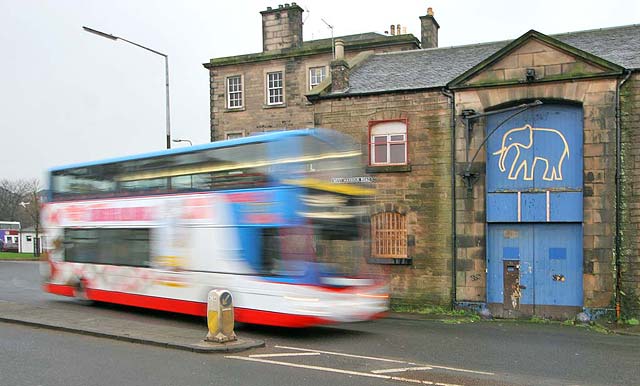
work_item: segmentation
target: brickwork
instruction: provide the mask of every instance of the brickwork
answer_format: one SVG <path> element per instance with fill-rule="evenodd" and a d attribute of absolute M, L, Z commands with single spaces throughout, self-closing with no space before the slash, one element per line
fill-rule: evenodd
<path fill-rule="evenodd" d="M 614 292 L 613 250 L 615 233 L 615 100 L 616 79 L 601 79 L 498 88 L 475 89 L 456 92 L 456 108 L 459 115 L 464 108 L 485 111 L 490 107 L 531 99 L 552 100 L 565 100 L 582 104 L 584 113 L 584 185 L 583 189 L 584 229 L 583 247 L 584 253 L 584 307 L 610 307 Z M 457 209 L 458 257 L 461 261 L 470 260 L 464 264 L 459 264 L 458 281 L 458 300 L 485 301 L 485 251 L 486 239 L 484 223 L 486 218 L 484 204 L 486 155 L 483 148 L 472 170 L 480 171 L 480 177 L 471 191 L 467 191 L 461 178 L 457 179 Z M 456 167 L 458 174 L 466 168 L 464 128 L 459 125 L 456 132 Z M 484 138 L 482 120 L 477 126 L 471 142 L 471 155 L 475 152 Z M 476 279 L 469 281 L 470 276 Z"/>
<path fill-rule="evenodd" d="M 625 316 L 640 316 L 640 246 L 639 242 L 640 230 L 640 119 L 638 115 L 640 108 L 640 75 L 636 72 L 622 87 L 621 96 L 622 164 L 622 196 L 621 229 L 622 233 L 621 248 L 621 288 L 625 295 L 621 297 L 622 303 L 622 310 Z"/>
<path fill-rule="evenodd" d="M 314 106 L 314 122 L 316 126 L 337 129 L 352 136 L 363 145 L 363 165 L 368 164 L 368 123 L 377 120 L 408 119 L 408 150 L 411 167 L 409 171 L 370 173 L 376 180 L 377 193 L 373 212 L 386 210 L 406 214 L 408 222 L 409 254 L 412 261 L 411 265 L 388 265 L 382 266 L 391 276 L 391 286 L 392 300 L 397 303 L 435 304 L 450 305 L 451 271 L 451 217 L 450 140 L 450 112 L 447 98 L 438 91 L 382 95 L 319 100 Z"/>

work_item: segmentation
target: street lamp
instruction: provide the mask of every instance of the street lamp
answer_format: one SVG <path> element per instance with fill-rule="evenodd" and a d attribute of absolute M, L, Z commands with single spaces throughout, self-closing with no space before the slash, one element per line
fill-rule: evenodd
<path fill-rule="evenodd" d="M 105 38 L 112 40 L 121 40 L 159 55 L 165 58 L 165 69 L 166 91 L 166 145 L 167 149 L 171 149 L 170 121 L 169 87 L 169 74 L 168 55 L 149 48 L 137 43 L 128 40 L 124 38 L 105 33 L 85 26 L 81 27 L 86 31 Z"/>
<path fill-rule="evenodd" d="M 173 139 L 173 142 L 179 143 L 180 142 L 188 142 L 190 146 L 193 146 L 192 141 L 188 139 Z"/>

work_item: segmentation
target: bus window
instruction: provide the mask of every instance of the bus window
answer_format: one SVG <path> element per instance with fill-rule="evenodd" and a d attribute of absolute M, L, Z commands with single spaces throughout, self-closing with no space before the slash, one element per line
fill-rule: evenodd
<path fill-rule="evenodd" d="M 150 254 L 150 248 L 149 229 L 74 229 L 66 228 L 64 232 L 65 261 L 76 262 L 130 266 L 149 266 Z"/>

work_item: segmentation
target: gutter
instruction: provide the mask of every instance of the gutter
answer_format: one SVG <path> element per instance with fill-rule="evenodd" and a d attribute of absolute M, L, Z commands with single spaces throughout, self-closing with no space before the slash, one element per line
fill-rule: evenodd
<path fill-rule="evenodd" d="M 457 257 L 456 208 L 456 167 L 455 160 L 456 150 L 455 146 L 456 140 L 456 118 L 455 97 L 453 92 L 445 87 L 440 91 L 450 100 L 451 118 L 450 122 L 451 134 L 451 143 L 450 145 L 451 161 L 451 237 L 452 242 L 451 249 L 452 258 L 451 269 L 452 273 L 451 282 L 451 306 L 452 310 L 455 309 L 457 298 Z"/>
<path fill-rule="evenodd" d="M 622 294 L 621 285 L 621 228 L 621 194 L 622 189 L 621 182 L 622 150 L 621 127 L 621 106 L 620 95 L 622 87 L 630 77 L 632 72 L 626 69 L 624 77 L 617 85 L 615 97 L 616 109 L 616 166 L 615 179 L 616 187 L 615 220 L 615 269 L 616 273 L 615 282 L 615 303 L 616 319 L 619 323 L 621 319 L 621 298 Z"/>

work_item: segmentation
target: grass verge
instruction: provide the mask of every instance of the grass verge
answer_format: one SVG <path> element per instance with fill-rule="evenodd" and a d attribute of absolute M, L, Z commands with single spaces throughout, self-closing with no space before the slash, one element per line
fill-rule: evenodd
<path fill-rule="evenodd" d="M 24 253 L 4 252 L 0 252 L 0 261 L 3 260 L 14 260 L 31 261 L 35 261 L 39 260 L 39 258 L 34 256 L 32 253 Z"/>

